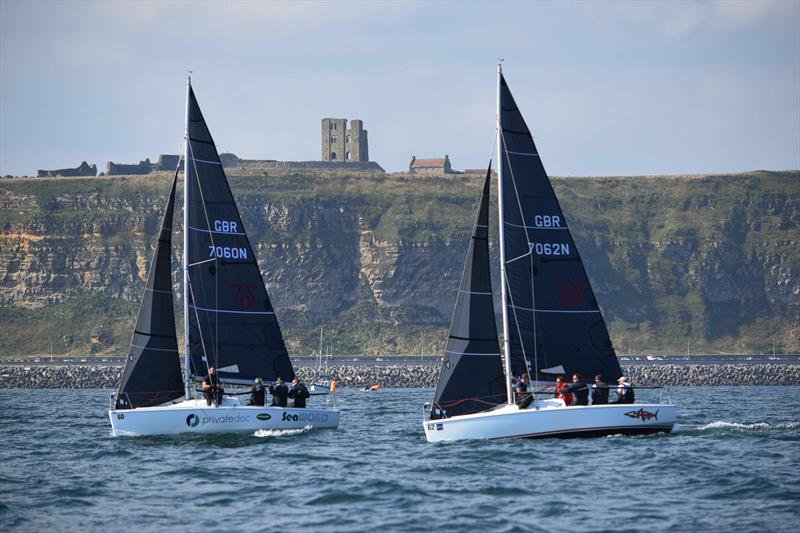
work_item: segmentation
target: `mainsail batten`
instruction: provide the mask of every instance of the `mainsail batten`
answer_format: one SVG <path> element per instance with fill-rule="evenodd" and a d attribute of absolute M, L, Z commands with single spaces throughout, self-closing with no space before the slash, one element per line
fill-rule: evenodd
<path fill-rule="evenodd" d="M 489 190 L 492 170 L 488 169 L 467 256 L 449 333 L 431 415 L 432 419 L 485 411 L 506 401 L 505 378 L 501 364 L 491 286 L 488 231 Z"/>
<path fill-rule="evenodd" d="M 600 373 L 608 380 L 615 380 L 621 372 L 607 329 L 573 238 L 529 130 L 501 73 L 500 75 L 501 139 L 500 143 L 504 202 L 504 218 L 501 222 L 505 245 L 506 267 L 506 300 L 512 373 L 516 376 L 529 371 L 533 379 L 550 380 L 551 376 L 535 370 L 562 365 L 567 373 L 579 372 L 587 376 Z"/>
<path fill-rule="evenodd" d="M 268 381 L 281 377 L 288 380 L 295 376 L 271 302 L 266 291 L 257 261 L 226 178 L 214 143 L 194 94 L 190 87 L 186 175 L 188 212 L 186 216 L 189 282 L 188 298 L 189 348 L 192 374 L 197 377 L 206 376 L 208 366 L 239 370 L 218 372 L 222 381 L 237 383 L 251 382 L 256 376 Z"/>
<path fill-rule="evenodd" d="M 159 405 L 180 397 L 184 394 L 176 335 L 171 274 L 171 236 L 177 178 L 177 171 L 171 189 L 138 314 L 116 400 L 116 408 L 133 408 Z"/>

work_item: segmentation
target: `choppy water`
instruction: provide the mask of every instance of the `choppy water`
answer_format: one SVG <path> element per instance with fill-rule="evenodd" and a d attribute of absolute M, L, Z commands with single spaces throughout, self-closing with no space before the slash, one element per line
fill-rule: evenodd
<path fill-rule="evenodd" d="M 646 530 L 795 531 L 800 517 L 800 387 L 721 387 L 704 389 L 674 388 L 673 398 L 679 406 L 679 424 L 674 434 L 642 437 L 426 444 L 420 423 L 422 403 L 431 399 L 432 390 L 386 389 L 376 394 L 340 389 L 336 400 L 344 415 L 339 431 L 262 432 L 240 435 L 112 438 L 106 412 L 110 390 L 0 390 L 0 523 L 15 530 L 211 530 L 297 530 L 340 531 L 385 529 L 423 531 L 443 529 L 471 531 Z"/>

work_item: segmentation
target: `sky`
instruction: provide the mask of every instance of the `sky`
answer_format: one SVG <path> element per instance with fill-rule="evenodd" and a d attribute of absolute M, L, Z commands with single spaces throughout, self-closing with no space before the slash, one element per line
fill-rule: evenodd
<path fill-rule="evenodd" d="M 388 171 L 403 171 L 411 159 L 449 156 L 455 169 L 484 167 L 494 148 L 496 69 L 498 59 L 551 175 L 627 175 L 737 172 L 759 169 L 800 169 L 800 0 L 772 1 L 478 2 L 196 2 L 32 1 L 0 0 L 0 175 L 35 175 L 37 169 L 75 167 L 84 159 L 105 171 L 106 162 L 131 163 L 179 151 L 183 136 L 186 72 L 192 70 L 192 84 L 218 148 L 249 159 L 320 160 L 320 120 L 325 117 L 362 119 L 369 134 L 369 155 Z"/>

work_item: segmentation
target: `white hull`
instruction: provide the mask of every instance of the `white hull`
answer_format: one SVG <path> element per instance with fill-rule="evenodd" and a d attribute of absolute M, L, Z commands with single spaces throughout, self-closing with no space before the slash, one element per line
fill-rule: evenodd
<path fill-rule="evenodd" d="M 192 399 L 171 405 L 130 409 L 109 409 L 109 416 L 114 436 L 162 435 L 184 433 L 208 433 L 251 432 L 259 430 L 278 430 L 312 428 L 317 429 L 338 428 L 340 412 L 334 409 L 244 406 L 235 398 L 225 397 L 221 407 L 207 406 L 204 399 Z"/>
<path fill-rule="evenodd" d="M 588 406 L 565 406 L 561 400 L 550 399 L 535 402 L 527 409 L 521 410 L 515 405 L 507 405 L 491 411 L 435 420 L 423 420 L 423 428 L 428 442 L 463 440 L 520 438 L 569 437 L 582 437 L 621 434 L 631 435 L 671 431 L 676 421 L 676 407 L 669 404 L 619 404 Z"/>

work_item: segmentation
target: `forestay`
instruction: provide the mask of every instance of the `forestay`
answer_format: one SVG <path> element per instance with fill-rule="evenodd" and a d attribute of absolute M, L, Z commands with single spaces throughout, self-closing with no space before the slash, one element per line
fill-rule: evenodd
<path fill-rule="evenodd" d="M 176 337 L 171 276 L 171 233 L 177 178 L 176 171 L 147 280 L 116 401 L 116 408 L 130 408 L 155 406 L 181 397 L 184 392 Z"/>
<path fill-rule="evenodd" d="M 604 321 L 579 254 L 530 132 L 501 73 L 500 82 L 500 162 L 502 166 L 504 218 L 501 222 L 504 234 L 507 283 L 507 307 L 512 373 L 518 375 L 527 371 L 526 360 L 531 370 L 531 378 L 552 381 L 551 375 L 541 373 L 541 369 L 562 365 L 567 373 L 580 372 L 587 376 L 600 373 L 612 382 L 622 374 Z"/>
<path fill-rule="evenodd" d="M 188 233 L 189 294 L 189 346 L 192 374 L 197 377 L 206 376 L 208 366 L 216 366 L 222 382 L 251 383 L 256 376 L 270 382 L 279 376 L 289 381 L 295 376 L 274 311 L 266 291 L 257 262 L 226 178 L 214 143 L 191 88 L 189 92 L 186 180 L 188 199 L 187 227 Z"/>
<path fill-rule="evenodd" d="M 433 419 L 484 411 L 506 401 L 505 379 L 501 364 L 490 278 L 490 267 L 488 233 L 489 190 L 491 178 L 491 163 L 484 186 L 460 285 L 443 360 L 431 415 Z"/>

